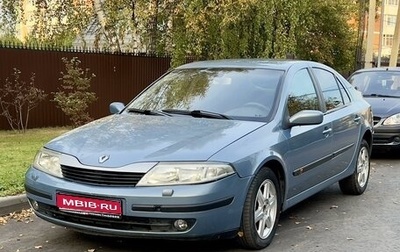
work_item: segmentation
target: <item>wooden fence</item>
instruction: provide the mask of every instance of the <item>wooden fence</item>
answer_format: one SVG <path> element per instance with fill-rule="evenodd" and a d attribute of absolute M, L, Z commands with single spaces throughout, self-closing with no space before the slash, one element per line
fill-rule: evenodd
<path fill-rule="evenodd" d="M 126 103 L 152 82 L 158 78 L 170 68 L 170 58 L 148 55 L 139 55 L 122 53 L 118 54 L 88 51 L 72 50 L 36 49 L 0 45 L 0 85 L 3 86 L 6 78 L 13 79 L 14 68 L 20 69 L 22 79 L 28 83 L 32 72 L 35 74 L 35 86 L 45 91 L 48 95 L 45 101 L 40 102 L 37 108 L 31 109 L 28 128 L 36 128 L 58 126 L 65 126 L 71 124 L 69 120 L 51 99 L 53 99 L 52 92 L 56 92 L 60 86 L 61 71 L 65 72 L 65 66 L 62 60 L 63 56 L 69 59 L 76 56 L 81 62 L 82 69 L 89 68 L 91 73 L 95 73 L 96 77 L 92 79 L 91 86 L 91 91 L 95 92 L 98 99 L 90 106 L 89 111 L 90 115 L 95 119 L 105 116 L 109 114 L 109 104 L 114 101 L 120 101 Z M 0 130 L 7 130 L 11 129 L 4 116 L 0 116 Z"/>

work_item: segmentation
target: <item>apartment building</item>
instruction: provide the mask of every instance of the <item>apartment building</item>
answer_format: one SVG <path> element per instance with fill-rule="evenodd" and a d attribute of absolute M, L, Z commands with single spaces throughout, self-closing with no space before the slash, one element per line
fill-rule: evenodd
<path fill-rule="evenodd" d="M 400 0 L 382 0 L 381 5 L 377 12 L 375 26 L 373 49 L 374 61 L 376 62 L 379 55 L 379 49 L 381 54 L 381 58 L 383 63 L 388 62 L 390 57 L 394 40 L 395 26 L 396 25 L 397 13 Z"/>
<path fill-rule="evenodd" d="M 391 49 L 393 45 L 393 41 L 395 28 L 397 12 L 398 8 L 399 0 L 383 0 L 383 23 L 384 24 L 379 27 L 382 27 L 382 56 L 390 56 L 391 52 Z M 380 18 L 379 23 L 382 22 Z M 378 46 L 379 44 L 379 38 L 378 40 Z"/>

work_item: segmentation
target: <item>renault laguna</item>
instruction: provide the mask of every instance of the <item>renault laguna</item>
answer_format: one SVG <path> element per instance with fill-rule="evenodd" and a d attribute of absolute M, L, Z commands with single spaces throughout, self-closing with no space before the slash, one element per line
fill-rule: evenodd
<path fill-rule="evenodd" d="M 366 190 L 370 172 L 370 158 L 373 135 L 373 118 L 370 106 L 358 91 L 333 69 L 320 63 L 296 60 L 232 59 L 188 63 L 167 72 L 128 103 L 114 102 L 110 103 L 110 115 L 74 129 L 45 144 L 37 154 L 25 177 L 26 194 L 30 204 L 37 216 L 45 220 L 80 232 L 108 236 L 163 239 L 233 239 L 245 249 L 263 249 L 271 243 L 276 232 L 281 212 L 333 184 L 338 183 L 343 194 L 360 195 Z"/>

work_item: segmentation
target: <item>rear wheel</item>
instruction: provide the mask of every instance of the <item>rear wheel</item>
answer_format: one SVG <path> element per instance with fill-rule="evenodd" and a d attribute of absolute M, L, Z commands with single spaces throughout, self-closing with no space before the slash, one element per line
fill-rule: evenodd
<path fill-rule="evenodd" d="M 366 189 L 369 180 L 370 170 L 370 155 L 369 146 L 367 142 L 363 140 L 359 148 L 356 166 L 354 173 L 350 176 L 338 182 L 341 190 L 344 194 L 355 195 L 359 195 L 363 193 Z"/>
<path fill-rule="evenodd" d="M 253 180 L 248 192 L 244 206 L 241 229 L 239 233 L 239 241 L 242 245 L 244 247 L 248 249 L 261 249 L 267 247 L 272 241 L 276 231 L 280 214 L 281 198 L 281 193 L 279 183 L 277 177 L 271 169 L 265 168 L 260 170 Z"/>

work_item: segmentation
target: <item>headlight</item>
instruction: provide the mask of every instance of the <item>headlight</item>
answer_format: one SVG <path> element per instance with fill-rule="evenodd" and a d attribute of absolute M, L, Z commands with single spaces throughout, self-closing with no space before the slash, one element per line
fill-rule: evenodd
<path fill-rule="evenodd" d="M 400 114 L 396 114 L 394 115 L 393 115 L 389 117 L 385 120 L 384 119 L 383 125 L 396 125 L 400 124 Z"/>
<path fill-rule="evenodd" d="M 230 165 L 217 163 L 159 163 L 147 173 L 145 175 L 138 183 L 137 186 L 148 186 L 171 185 L 194 184 L 203 183 L 216 180 L 230 175 L 234 173 L 233 169 Z"/>
<path fill-rule="evenodd" d="M 34 163 L 34 167 L 42 171 L 54 176 L 58 177 L 62 177 L 62 175 L 59 156 L 56 153 L 45 150 L 40 150 L 42 151 L 39 151 L 35 158 Z"/>

